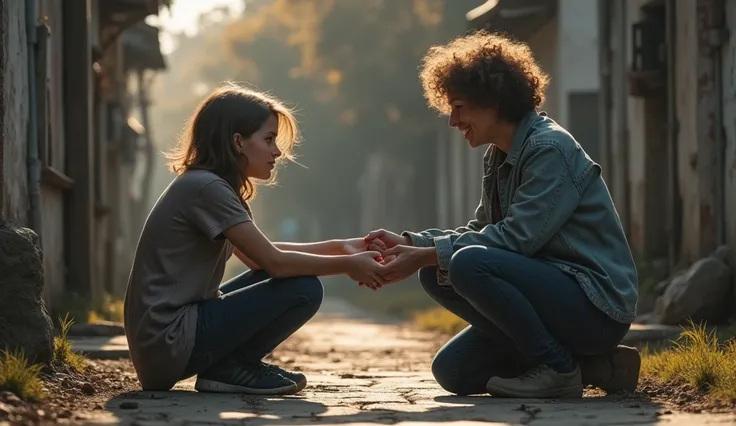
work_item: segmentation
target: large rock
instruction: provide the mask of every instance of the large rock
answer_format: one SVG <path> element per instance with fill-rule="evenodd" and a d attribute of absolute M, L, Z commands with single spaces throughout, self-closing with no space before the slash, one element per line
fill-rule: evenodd
<path fill-rule="evenodd" d="M 32 362 L 44 363 L 52 359 L 53 325 L 42 297 L 44 282 L 42 250 L 39 246 L 38 237 L 34 231 L 0 219 L 0 350 L 9 349 L 21 349 Z"/>
<path fill-rule="evenodd" d="M 725 320 L 729 304 L 728 299 L 731 283 L 732 271 L 727 262 L 728 248 L 720 246 L 713 254 L 694 263 L 690 268 L 675 276 L 667 286 L 665 291 L 657 300 L 654 313 L 661 323 L 675 325 L 684 323 L 691 319 L 697 323 L 704 321 L 715 324 Z"/>

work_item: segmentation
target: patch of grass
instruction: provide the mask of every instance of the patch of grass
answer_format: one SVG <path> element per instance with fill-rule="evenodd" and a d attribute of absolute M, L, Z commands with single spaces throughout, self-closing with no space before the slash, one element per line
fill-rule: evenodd
<path fill-rule="evenodd" d="M 732 339 L 723 344 L 719 341 L 715 330 L 708 332 L 705 326 L 697 326 L 691 323 L 691 327 L 684 330 L 671 349 L 667 349 L 657 353 L 652 353 L 645 348 L 642 354 L 642 363 L 641 374 L 663 381 L 689 385 L 706 393 L 710 398 L 717 400 L 736 401 L 736 340 Z"/>
<path fill-rule="evenodd" d="M 65 365 L 71 370 L 77 373 L 81 373 L 86 367 L 86 362 L 85 357 L 73 351 L 72 345 L 67 336 L 70 329 L 74 322 L 68 315 L 64 318 L 59 317 L 60 329 L 60 335 L 54 337 L 53 361 Z"/>
<path fill-rule="evenodd" d="M 21 351 L 10 352 L 5 350 L 0 356 L 0 391 L 8 391 L 25 400 L 38 401 L 42 399 L 46 396 L 40 376 L 43 366 L 39 364 L 30 364 L 24 353 Z"/>
<path fill-rule="evenodd" d="M 429 310 L 418 313 L 414 315 L 413 322 L 417 327 L 423 330 L 433 331 L 437 331 L 445 334 L 452 335 L 456 334 L 466 328 L 468 324 L 462 319 L 442 307 L 437 307 Z"/>

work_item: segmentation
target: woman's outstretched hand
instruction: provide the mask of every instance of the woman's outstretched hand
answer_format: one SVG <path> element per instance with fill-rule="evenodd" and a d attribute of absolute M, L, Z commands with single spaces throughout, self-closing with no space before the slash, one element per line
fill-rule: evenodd
<path fill-rule="evenodd" d="M 394 247 L 398 245 L 404 245 L 411 246 L 411 241 L 409 237 L 405 237 L 384 229 L 379 229 L 369 233 L 364 239 L 369 245 L 369 249 L 383 251 Z"/>
<path fill-rule="evenodd" d="M 349 264 L 347 274 L 350 278 L 359 283 L 363 283 L 375 290 L 384 284 L 385 280 L 381 276 L 386 267 L 381 262 L 381 256 L 379 252 L 371 251 L 365 251 L 363 252 L 350 255 L 348 259 Z"/>
<path fill-rule="evenodd" d="M 403 280 L 418 271 L 421 267 L 436 264 L 436 255 L 434 247 L 417 247 L 402 245 L 398 245 L 381 253 L 387 259 L 383 262 L 385 267 L 381 272 L 382 279 L 388 284 Z"/>

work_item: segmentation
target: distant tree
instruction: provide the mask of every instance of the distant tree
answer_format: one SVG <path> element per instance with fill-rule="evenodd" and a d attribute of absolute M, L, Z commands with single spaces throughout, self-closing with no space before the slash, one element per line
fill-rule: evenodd
<path fill-rule="evenodd" d="M 244 15 L 222 19 L 221 11 L 214 11 L 200 19 L 200 33 L 195 37 L 180 36 L 179 47 L 169 59 L 172 71 L 156 86 L 157 132 L 162 140 L 173 140 L 183 121 L 201 96 L 214 85 L 224 80 L 235 80 L 272 92 L 297 109 L 306 141 L 298 150 L 298 161 L 305 166 L 290 165 L 278 175 L 281 187 L 261 191 L 258 203 L 268 206 L 268 215 L 261 220 L 270 230 L 287 217 L 316 217 L 327 232 L 364 232 L 356 228 L 359 209 L 357 182 L 369 155 L 380 151 L 415 168 L 416 212 L 420 223 L 431 225 L 434 219 L 434 173 L 437 115 L 426 108 L 417 77 L 417 69 L 421 57 L 432 44 L 442 42 L 465 31 L 464 13 L 479 2 L 469 0 L 249 0 Z M 172 127 L 166 133 L 161 126 Z"/>
<path fill-rule="evenodd" d="M 281 210 L 291 212 L 309 210 L 324 217 L 325 223 L 334 224 L 347 214 L 357 216 L 359 208 L 356 191 L 358 177 L 364 168 L 367 157 L 373 152 L 383 152 L 414 165 L 416 176 L 417 202 L 423 206 L 434 206 L 433 171 L 427 166 L 434 163 L 437 115 L 427 109 L 418 83 L 417 70 L 421 57 L 432 44 L 442 42 L 465 31 L 465 21 L 459 18 L 478 1 L 458 0 L 318 0 L 272 0 L 249 6 L 245 14 L 226 29 L 223 39 L 231 69 L 236 70 L 239 79 L 249 81 L 295 103 L 301 109 L 306 142 L 300 151 L 307 169 L 292 166 L 282 174 L 283 182 L 299 182 L 269 193 L 269 205 L 281 205 Z M 434 216 L 431 208 L 418 208 L 417 212 L 428 224 Z"/>

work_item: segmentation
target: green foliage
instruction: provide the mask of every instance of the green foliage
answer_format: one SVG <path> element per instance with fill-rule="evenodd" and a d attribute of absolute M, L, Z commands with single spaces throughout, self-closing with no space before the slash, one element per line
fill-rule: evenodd
<path fill-rule="evenodd" d="M 60 335 L 54 337 L 53 352 L 53 361 L 66 366 L 71 370 L 77 373 L 81 373 L 86 367 L 86 360 L 83 356 L 73 351 L 72 343 L 68 338 L 68 333 L 75 321 L 67 316 L 63 318 L 59 317 L 60 331 Z"/>

